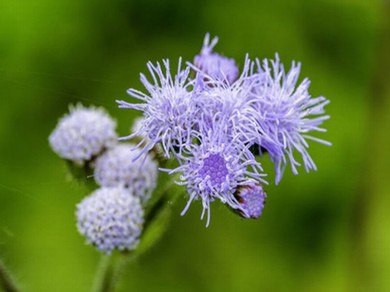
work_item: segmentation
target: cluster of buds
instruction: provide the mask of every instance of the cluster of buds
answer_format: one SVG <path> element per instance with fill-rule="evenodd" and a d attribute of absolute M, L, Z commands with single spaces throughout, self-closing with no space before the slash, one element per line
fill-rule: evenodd
<path fill-rule="evenodd" d="M 144 226 L 144 208 L 157 184 L 157 164 L 149 155 L 142 161 L 134 161 L 138 153 L 134 149 L 135 145 L 128 143 L 119 143 L 117 135 L 115 131 L 116 123 L 103 109 L 91 107 L 87 108 L 79 105 L 70 109 L 70 113 L 61 118 L 57 126 L 50 136 L 49 141 L 52 148 L 59 156 L 73 164 L 81 167 L 88 166 L 93 172 L 93 176 L 99 188 L 80 202 L 77 206 L 76 214 L 78 231 L 86 238 L 87 242 L 93 244 L 98 249 L 106 253 L 110 253 L 114 250 L 132 250 L 136 248 Z"/>

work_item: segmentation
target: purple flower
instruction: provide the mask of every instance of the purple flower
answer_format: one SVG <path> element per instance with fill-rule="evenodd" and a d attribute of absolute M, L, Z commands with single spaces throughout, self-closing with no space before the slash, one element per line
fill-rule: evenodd
<path fill-rule="evenodd" d="M 227 134 L 230 139 L 238 139 L 249 147 L 254 140 L 259 138 L 263 141 L 271 139 L 258 121 L 258 112 L 255 106 L 257 102 L 252 93 L 258 82 L 258 78 L 253 78 L 252 72 L 253 68 L 253 63 L 247 56 L 245 60 L 243 71 L 237 80 L 231 85 L 217 79 L 213 79 L 209 78 L 205 84 L 208 84 L 197 94 L 196 103 L 199 109 L 198 112 L 202 117 L 202 121 L 209 125 L 213 124 L 213 120 L 224 120 L 228 129 Z M 204 74 L 199 71 L 198 74 Z"/>
<path fill-rule="evenodd" d="M 117 101 L 121 108 L 130 108 L 143 111 L 144 119 L 139 130 L 126 138 L 130 139 L 136 136 L 145 137 L 140 144 L 146 143 L 144 152 L 151 150 L 157 143 L 161 142 L 166 157 L 170 157 L 170 151 L 180 152 L 183 147 L 191 142 L 193 137 L 191 136 L 194 118 L 195 114 L 191 89 L 193 83 L 189 76 L 190 69 L 188 67 L 181 71 L 181 58 L 178 67 L 178 73 L 174 76 L 171 75 L 170 70 L 169 61 L 164 59 L 163 63 L 165 68 L 165 74 L 159 62 L 154 66 L 150 61 L 147 66 L 152 76 L 152 82 L 149 82 L 145 76 L 141 73 L 141 81 L 149 93 L 146 94 L 134 89 L 129 89 L 127 93 L 145 103 L 140 104 L 128 103 L 124 101 Z"/>
<path fill-rule="evenodd" d="M 116 122 L 101 108 L 93 108 L 95 107 L 86 108 L 80 105 L 70 108 L 70 113 L 66 115 L 60 120 L 55 129 L 49 137 L 49 141 L 52 148 L 60 157 L 74 161 L 79 162 L 91 160 L 93 156 L 97 155 L 105 149 L 115 145 L 117 141 L 117 136 L 115 132 Z"/>
<path fill-rule="evenodd" d="M 77 210 L 76 214 L 77 220 L 77 227 L 80 233 L 86 237 L 88 243 L 95 245 L 97 249 L 106 253 L 111 253 L 114 249 L 123 250 L 131 250 L 135 249 L 139 241 L 144 221 L 143 216 L 144 216 L 142 207 L 138 198 L 132 195 L 131 190 L 122 188 L 101 188 L 82 200 L 77 206 Z"/>
<path fill-rule="evenodd" d="M 118 101 L 120 107 L 143 111 L 143 118 L 136 124 L 134 133 L 126 138 L 141 137 L 139 145 L 143 145 L 143 150 L 133 157 L 132 162 L 160 143 L 164 154 L 168 159 L 172 153 L 180 165 L 172 170 L 165 170 L 171 173 L 182 173 L 178 183 L 188 187 L 189 200 L 181 215 L 186 213 L 193 200 L 201 200 L 203 206 L 202 219 L 207 212 L 207 226 L 210 220 L 210 203 L 217 200 L 227 205 L 246 218 L 256 218 L 261 215 L 266 195 L 262 188 L 263 178 L 262 168 L 255 156 L 257 148 L 259 153 L 268 152 L 275 168 L 276 176 L 275 180 L 278 184 L 287 165 L 290 164 L 294 174 L 298 173 L 297 168 L 300 164 L 294 155 L 299 152 L 306 170 L 317 169 L 307 150 L 309 139 L 329 145 L 326 141 L 313 137 L 309 131 L 326 131 L 319 126 L 330 116 L 325 115 L 324 106 L 330 102 L 323 97 L 312 98 L 308 92 L 309 84 L 308 78 L 297 84 L 301 65 L 293 63 L 291 69 L 286 72 L 277 55 L 275 61 L 251 61 L 247 55 L 241 73 L 234 60 L 212 52 L 219 39 L 215 37 L 210 41 L 210 35 L 206 34 L 201 51 L 185 69 L 181 70 L 181 59 L 176 75 L 171 75 L 168 60 L 163 61 L 163 65 L 147 63 L 153 81 L 149 81 L 141 73 L 141 80 L 148 93 L 143 93 L 134 89 L 128 90 L 129 94 L 143 102 L 137 104 Z M 194 80 L 189 75 L 191 68 L 195 74 Z"/>
<path fill-rule="evenodd" d="M 121 186 L 127 188 L 131 188 L 136 196 L 140 198 L 142 203 L 147 202 L 156 186 L 158 172 L 157 165 L 150 155 L 146 155 L 144 159 L 133 160 L 136 158 L 142 150 L 135 148 L 135 145 L 129 144 L 118 144 L 117 146 L 105 152 L 104 154 L 97 158 L 94 174 L 96 182 L 100 185 L 106 187 L 110 187 Z"/>
<path fill-rule="evenodd" d="M 229 84 L 233 83 L 239 75 L 239 71 L 237 66 L 234 60 L 213 52 L 214 47 L 218 41 L 218 37 L 214 37 L 210 42 L 210 35 L 207 33 L 205 37 L 203 46 L 200 55 L 195 56 L 194 63 L 195 67 L 204 73 L 198 80 L 200 82 L 206 77 L 208 76 L 214 79 L 225 82 Z"/>
<path fill-rule="evenodd" d="M 246 185 L 241 187 L 237 189 L 237 191 L 235 195 L 240 204 L 239 211 L 244 218 L 251 218 L 255 219 L 261 216 L 265 201 L 266 195 L 261 185 L 255 184 L 250 185 Z"/>
<path fill-rule="evenodd" d="M 228 124 L 221 120 L 217 122 L 214 120 L 210 128 L 207 124 L 200 124 L 199 139 L 199 144 L 191 144 L 191 155 L 180 157 L 183 164 L 169 173 L 182 172 L 181 181 L 177 184 L 186 185 L 190 196 L 188 203 L 182 213 L 183 216 L 188 209 L 192 201 L 202 199 L 203 211 L 201 216 L 202 220 L 207 211 L 207 221 L 206 226 L 209 226 L 210 214 L 210 203 L 217 199 L 235 209 L 241 209 L 240 202 L 235 198 L 234 194 L 239 186 L 244 185 L 253 184 L 257 181 L 263 181 L 261 172 L 262 170 L 260 163 L 256 161 L 252 154 L 245 145 L 238 140 L 231 140 L 228 134 Z"/>
<path fill-rule="evenodd" d="M 264 60 L 262 65 L 257 61 L 259 71 L 258 76 L 259 81 L 253 92 L 256 100 L 254 107 L 258 113 L 257 121 L 270 139 L 262 140 L 262 134 L 258 135 L 259 141 L 255 142 L 268 151 L 275 165 L 276 177 L 276 184 L 280 181 L 286 166 L 289 163 L 294 174 L 298 173 L 296 166 L 301 164 L 294 158 L 294 151 L 297 151 L 302 157 L 304 166 L 307 172 L 311 169 L 316 170 L 315 164 L 307 150 L 309 146 L 307 140 L 313 140 L 323 144 L 330 145 L 329 142 L 311 136 L 308 132 L 315 131 L 323 132 L 327 130 L 319 127 L 329 116 L 324 114 L 324 106 L 330 102 L 323 96 L 312 98 L 308 91 L 310 81 L 306 78 L 298 86 L 297 83 L 300 71 L 300 64 L 293 62 L 290 71 L 286 72 L 277 54 L 275 60 L 271 61 L 271 66 L 270 68 L 268 60 Z"/>

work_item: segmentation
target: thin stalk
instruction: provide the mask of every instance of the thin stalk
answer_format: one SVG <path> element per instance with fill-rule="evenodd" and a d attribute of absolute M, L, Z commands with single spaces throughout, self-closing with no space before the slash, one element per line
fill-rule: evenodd
<path fill-rule="evenodd" d="M 94 284 L 93 282 L 92 292 L 114 292 L 119 282 L 125 268 L 128 263 L 135 257 L 134 253 L 127 251 L 123 251 L 121 252 L 114 252 L 110 255 L 102 255 L 95 277 Z"/>

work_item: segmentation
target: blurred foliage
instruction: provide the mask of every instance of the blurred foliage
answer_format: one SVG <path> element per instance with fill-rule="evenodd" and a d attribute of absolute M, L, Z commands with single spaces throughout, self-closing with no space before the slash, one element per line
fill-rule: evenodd
<path fill-rule="evenodd" d="M 276 51 L 287 66 L 293 60 L 302 61 L 302 77 L 307 76 L 312 80 L 311 92 L 313 96 L 324 95 L 332 101 L 327 110 L 332 118 L 324 124 L 328 131 L 320 136 L 334 143 L 332 147 L 312 144 L 309 149 L 320 170 L 307 174 L 302 170 L 298 177 L 287 172 L 279 186 L 269 185 L 267 205 L 260 220 L 243 220 L 216 203 L 212 207 L 211 227 L 206 228 L 200 219 L 200 204 L 195 204 L 183 218 L 179 215 L 187 200 L 183 196 L 172 208 L 171 225 L 158 244 L 140 257 L 126 269 L 119 291 L 268 291 L 388 291 L 390 284 L 390 234 L 388 230 L 390 200 L 389 167 L 390 83 L 382 81 L 383 89 L 379 92 L 374 82 L 378 76 L 387 76 L 388 64 L 380 53 L 380 40 L 389 30 L 383 29 L 383 3 L 378 1 L 350 0 L 288 0 L 284 1 L 226 0 L 134 0 L 94 1 L 2 0 L 0 6 L 0 256 L 21 283 L 24 291 L 89 291 L 100 255 L 93 247 L 85 245 L 75 228 L 74 207 L 89 191 L 85 186 L 71 181 L 67 175 L 66 166 L 49 148 L 47 138 L 58 120 L 67 110 L 70 103 L 103 106 L 118 120 L 120 136 L 127 134 L 136 112 L 117 109 L 114 99 L 128 99 L 126 88 L 142 88 L 138 78 L 148 60 L 156 61 L 163 58 L 191 60 L 199 52 L 205 32 L 220 36 L 218 50 L 242 63 L 247 52 L 253 57 L 272 57 Z M 272 165 L 266 160 L 263 167 L 270 172 Z M 382 103 L 375 103 L 381 94 Z"/>

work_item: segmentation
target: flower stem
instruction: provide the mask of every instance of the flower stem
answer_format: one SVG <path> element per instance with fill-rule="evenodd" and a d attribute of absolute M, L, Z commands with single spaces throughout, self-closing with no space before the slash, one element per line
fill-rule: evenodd
<path fill-rule="evenodd" d="M 2 290 L 3 288 L 5 292 L 18 292 L 19 290 L 17 285 L 13 279 L 9 272 L 6 268 L 3 262 L 0 259 L 0 291 L 2 287 Z"/>
<path fill-rule="evenodd" d="M 114 255 L 102 255 L 100 261 L 98 268 L 93 285 L 93 287 L 92 291 L 95 292 L 104 292 L 113 291 L 115 285 L 114 284 L 113 278 L 114 266 Z"/>
<path fill-rule="evenodd" d="M 93 285 L 92 292 L 111 292 L 115 290 L 122 274 L 123 270 L 128 262 L 133 258 L 132 256 L 133 254 L 129 252 L 124 251 L 122 252 L 114 252 L 110 255 L 102 255 L 95 278 Z"/>

